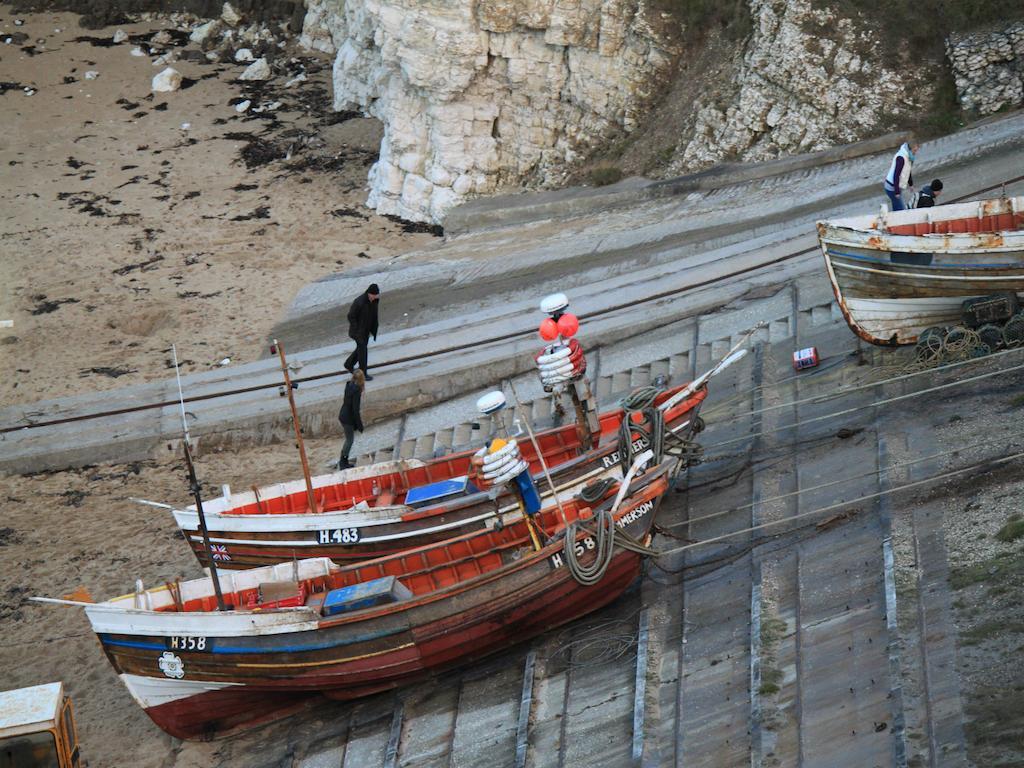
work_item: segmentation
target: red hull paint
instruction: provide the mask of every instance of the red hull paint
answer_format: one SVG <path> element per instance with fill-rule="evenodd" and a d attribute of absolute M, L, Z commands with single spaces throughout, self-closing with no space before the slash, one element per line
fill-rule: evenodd
<path fill-rule="evenodd" d="M 147 714 L 157 726 L 179 739 L 196 739 L 286 717 L 317 699 L 319 694 L 335 700 L 349 700 L 408 684 L 437 672 L 487 657 L 604 607 L 619 597 L 639 576 L 640 557 L 632 553 L 620 552 L 610 565 L 605 577 L 598 585 L 581 589 L 570 579 L 555 588 L 544 590 L 537 602 L 519 606 L 499 619 L 493 617 L 457 631 L 433 633 L 426 626 L 415 647 L 369 660 L 358 669 L 349 664 L 341 669 L 320 671 L 298 680 L 293 678 L 280 684 L 287 692 L 269 684 L 253 685 L 208 692 L 147 709 Z M 393 667 L 387 675 L 380 674 L 388 665 Z M 299 684 L 307 690 L 294 690 Z"/>
<path fill-rule="evenodd" d="M 158 727 L 175 737 L 183 740 L 208 738 L 215 735 L 219 737 L 239 729 L 248 728 L 285 717 L 301 709 L 319 696 L 316 691 L 270 691 L 246 686 L 209 692 L 146 709 L 146 713 Z"/>

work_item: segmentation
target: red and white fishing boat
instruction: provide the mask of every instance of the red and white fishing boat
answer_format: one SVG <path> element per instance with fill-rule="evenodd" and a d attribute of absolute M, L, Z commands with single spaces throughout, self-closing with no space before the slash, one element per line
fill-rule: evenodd
<path fill-rule="evenodd" d="M 880 345 L 914 344 L 925 329 L 964 323 L 964 302 L 991 297 L 992 320 L 1000 323 L 1019 310 L 1019 296 L 1024 296 L 1024 197 L 1003 198 L 823 221 L 817 224 L 819 240 L 838 305 L 852 330 L 864 340 Z"/>
<path fill-rule="evenodd" d="M 315 558 L 220 575 L 226 611 L 219 611 L 211 579 L 205 578 L 146 589 L 96 604 L 53 600 L 83 606 L 109 660 L 130 692 L 158 726 L 178 738 L 198 738 L 281 715 L 319 694 L 344 700 L 388 689 L 493 653 L 596 610 L 617 598 L 639 575 L 643 555 L 622 543 L 649 544 L 657 510 L 678 462 L 671 458 L 634 477 L 653 456 L 647 451 L 633 465 L 624 481 L 608 488 L 590 505 L 577 498 L 498 528 L 487 528 L 377 559 L 340 567 L 328 558 Z"/>
<path fill-rule="evenodd" d="M 222 496 L 202 501 L 213 558 L 219 569 L 251 568 L 298 558 L 328 557 L 340 563 L 385 555 L 482 528 L 506 524 L 522 515 L 511 489 L 496 496 L 475 484 L 471 464 L 473 449 L 427 461 L 406 460 L 381 463 L 310 478 L 316 509 L 311 511 L 305 482 L 301 479 L 239 493 L 228 490 Z M 631 413 L 621 408 L 600 414 L 598 432 L 586 440 L 576 423 L 536 433 L 536 441 L 560 498 L 570 498 L 583 486 L 605 476 L 621 480 L 623 459 L 619 450 L 623 420 Z M 690 440 L 698 423 L 698 411 L 708 391 L 703 381 L 696 386 L 671 388 L 657 395 L 649 409 L 658 409 L 664 432 L 683 441 Z M 168 507 L 202 565 L 209 563 L 195 504 L 182 508 Z M 553 498 L 532 440 L 525 437 L 518 442 L 521 456 L 528 464 L 545 504 Z M 632 423 L 632 454 L 647 448 L 649 440 L 637 430 L 650 424 Z"/>

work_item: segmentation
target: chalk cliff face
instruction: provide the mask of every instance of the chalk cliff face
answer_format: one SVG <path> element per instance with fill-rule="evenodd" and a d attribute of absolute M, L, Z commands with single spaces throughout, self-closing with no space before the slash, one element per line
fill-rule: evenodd
<path fill-rule="evenodd" d="M 734 78 L 717 103 L 705 103 L 698 108 L 693 135 L 683 151 L 678 167 L 691 169 L 709 165 L 728 157 L 754 161 L 773 158 L 783 154 L 812 151 L 857 140 L 906 123 L 906 119 L 929 103 L 934 88 L 923 76 L 922 67 L 891 68 L 901 52 L 888 50 L 867 28 L 813 5 L 807 0 L 749 0 L 754 30 L 742 53 Z"/>
<path fill-rule="evenodd" d="M 684 65 L 701 60 L 701 50 L 683 50 L 677 21 L 651 8 L 652 0 L 308 0 L 303 43 L 334 54 L 334 107 L 362 110 L 382 121 L 385 131 L 378 162 L 371 168 L 368 205 L 383 213 L 442 223 L 446 212 L 465 198 L 523 186 L 555 186 L 564 180 L 572 163 L 634 131 L 675 77 L 694 77 L 694 84 L 672 120 L 678 120 L 678 145 L 663 155 L 656 172 L 660 175 L 686 173 L 727 159 L 755 161 L 822 149 L 914 124 L 930 110 L 941 74 L 938 61 L 914 60 L 899 41 L 886 42 L 865 18 L 845 18 L 821 0 L 748 0 L 752 31 L 709 70 L 687 70 Z M 1003 32 L 957 37 L 947 45 L 963 107 L 985 114 L 1024 101 L 1024 33 L 1018 23 Z"/>
<path fill-rule="evenodd" d="M 368 205 L 380 212 L 415 220 L 441 221 L 446 211 L 467 196 L 491 193 L 507 184 L 549 184 L 558 182 L 566 164 L 613 134 L 631 130 L 670 74 L 679 51 L 667 19 L 649 9 L 646 0 L 308 0 L 303 39 L 308 46 L 337 53 L 333 71 L 336 109 L 361 109 L 383 121 L 385 131 L 378 163 L 371 169 Z"/>

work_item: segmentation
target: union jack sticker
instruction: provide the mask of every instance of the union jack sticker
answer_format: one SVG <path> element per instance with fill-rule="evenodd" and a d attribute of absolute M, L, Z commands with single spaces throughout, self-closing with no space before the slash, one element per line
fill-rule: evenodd
<path fill-rule="evenodd" d="M 225 544 L 223 545 L 211 544 L 211 551 L 213 560 L 218 561 L 231 561 L 231 557 Z"/>

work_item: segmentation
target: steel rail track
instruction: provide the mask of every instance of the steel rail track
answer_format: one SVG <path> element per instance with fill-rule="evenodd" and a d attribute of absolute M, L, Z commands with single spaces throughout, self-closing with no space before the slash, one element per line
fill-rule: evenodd
<path fill-rule="evenodd" d="M 580 313 L 579 319 L 584 320 L 602 317 L 641 304 L 655 302 L 722 282 L 815 252 L 819 246 L 812 246 L 715 277 L 693 283 L 684 287 L 654 293 L 639 299 L 614 305 L 588 313 Z M 178 405 L 178 399 L 155 402 L 59 418 L 0 427 L 0 434 L 104 418 Z M 534 331 L 516 331 L 469 343 L 460 344 L 414 355 L 396 358 L 376 364 L 376 368 L 399 365 L 467 350 L 480 345 L 520 338 L 532 335 Z M 280 381 L 192 396 L 183 399 L 186 404 L 282 387 Z M 986 192 L 1024 181 L 1024 174 L 949 200 L 947 204 L 962 202 Z M 343 369 L 314 375 L 292 378 L 293 384 L 297 385 L 344 375 L 348 372 Z"/>

